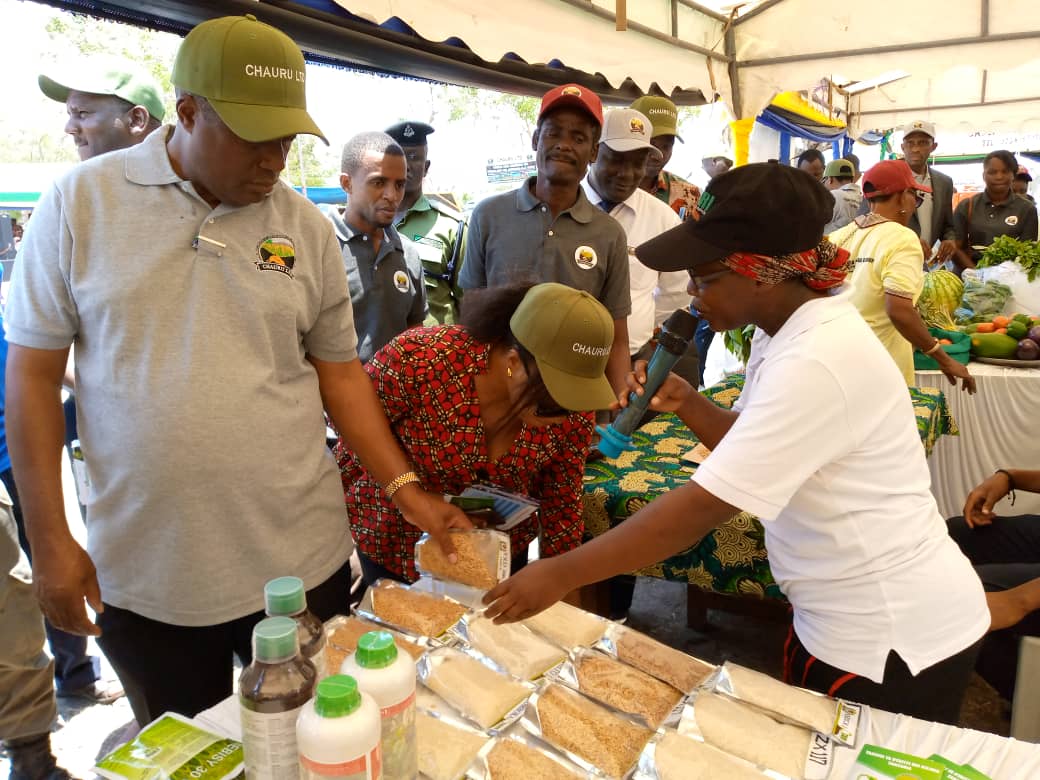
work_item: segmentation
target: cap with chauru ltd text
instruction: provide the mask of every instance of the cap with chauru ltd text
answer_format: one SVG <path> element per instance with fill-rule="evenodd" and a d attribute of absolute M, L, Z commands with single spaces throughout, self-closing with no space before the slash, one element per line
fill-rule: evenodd
<path fill-rule="evenodd" d="M 535 285 L 527 293 L 510 319 L 510 329 L 516 339 L 534 358 L 544 384 L 555 402 L 572 412 L 608 408 L 618 399 L 605 376 L 614 336 L 613 320 L 605 307 L 587 292 L 554 282 Z"/>
<path fill-rule="evenodd" d="M 279 30 L 258 20 L 251 13 L 243 16 L 221 17 L 201 23 L 191 30 L 182 42 L 175 59 L 171 80 L 176 87 L 206 99 L 230 130 L 245 141 L 259 143 L 301 134 L 314 135 L 329 143 L 306 110 L 306 70 L 303 55 L 292 39 Z"/>

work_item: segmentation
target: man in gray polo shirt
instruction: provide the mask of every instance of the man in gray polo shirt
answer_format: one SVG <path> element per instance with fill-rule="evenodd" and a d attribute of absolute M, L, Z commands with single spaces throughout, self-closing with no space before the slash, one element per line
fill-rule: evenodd
<path fill-rule="evenodd" d="M 470 526 L 463 514 L 421 487 L 395 440 L 358 356 L 345 274 L 333 228 L 320 212 L 278 177 L 297 133 L 322 135 L 306 110 L 304 59 L 286 35 L 247 15 L 204 21 L 183 39 L 171 77 L 177 89 L 177 124 L 154 131 L 142 144 L 88 160 L 61 177 L 41 200 L 26 234 L 5 319 L 9 349 L 7 377 L 8 438 L 34 558 L 34 586 L 43 611 L 59 629 L 98 636 L 142 725 L 168 710 L 191 716 L 231 695 L 233 654 L 248 663 L 252 628 L 262 617 L 265 581 L 289 573 L 304 579 L 310 609 L 323 619 L 347 609 L 351 544 L 338 469 L 325 444 L 324 409 L 411 523 L 431 531 L 451 555 L 446 528 Z M 80 436 L 93 492 L 87 503 L 87 550 L 74 541 L 65 521 L 60 475 L 62 421 L 58 393 L 70 344 L 75 344 Z M 96 626 L 86 612 L 87 603 L 98 613 Z"/>
<path fill-rule="evenodd" d="M 527 180 L 519 189 L 488 198 L 477 205 L 471 218 L 460 284 L 463 289 L 503 285 L 518 282 L 558 282 L 589 292 L 607 308 L 614 320 L 614 338 L 606 375 L 617 392 L 623 391 L 630 365 L 627 320 L 631 310 L 627 245 L 623 228 L 606 211 L 591 204 L 581 187 L 590 162 L 595 160 L 603 121 L 602 105 L 598 97 L 585 87 L 569 84 L 550 90 L 543 98 L 532 144 L 536 153 L 537 175 Z"/>
<path fill-rule="evenodd" d="M 330 213 L 341 248 L 347 275 L 358 341 L 358 357 L 364 363 L 395 336 L 408 328 L 422 324 L 428 312 L 420 258 L 413 244 L 404 245 L 393 224 L 397 210 L 403 197 L 407 171 L 404 150 L 384 132 L 366 132 L 355 136 L 343 147 L 340 182 L 349 197 L 344 214 Z"/>

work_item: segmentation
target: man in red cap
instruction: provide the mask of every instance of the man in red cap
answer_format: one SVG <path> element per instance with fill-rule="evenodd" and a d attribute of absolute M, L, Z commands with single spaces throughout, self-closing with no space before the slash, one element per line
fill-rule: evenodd
<path fill-rule="evenodd" d="M 623 390 L 629 367 L 627 318 L 631 312 L 627 243 L 624 231 L 608 213 L 590 203 L 581 186 L 590 163 L 596 159 L 603 122 L 602 102 L 590 89 L 568 83 L 545 93 L 531 142 L 536 154 L 537 173 L 518 189 L 485 199 L 476 207 L 471 218 L 460 282 L 462 289 L 498 286 L 520 281 L 557 282 L 589 292 L 607 308 L 613 318 L 615 329 L 607 375 L 616 391 Z"/>

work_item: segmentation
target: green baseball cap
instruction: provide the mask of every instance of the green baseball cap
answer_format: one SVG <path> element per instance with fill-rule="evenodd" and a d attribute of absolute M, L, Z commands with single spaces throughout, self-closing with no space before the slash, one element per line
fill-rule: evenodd
<path fill-rule="evenodd" d="M 839 158 L 828 163 L 825 168 L 823 175 L 824 178 L 838 177 L 855 177 L 855 169 L 853 165 L 850 161 Z"/>
<path fill-rule="evenodd" d="M 190 31 L 180 46 L 173 66 L 172 83 L 182 90 L 206 98 L 226 125 L 238 136 L 248 142 L 264 142 L 299 134 L 316 135 L 328 146 L 328 142 L 306 110 L 305 65 L 303 55 L 291 38 L 275 28 L 259 21 L 251 13 L 243 16 L 223 17 L 201 23 Z"/>
<path fill-rule="evenodd" d="M 162 121 L 165 111 L 159 86 L 155 81 L 139 64 L 123 59 L 100 57 L 77 63 L 67 74 L 51 76 L 40 74 L 37 81 L 41 90 L 48 98 L 66 104 L 70 90 L 97 95 L 110 95 L 118 97 L 136 106 L 143 106 L 156 121 Z"/>
<path fill-rule="evenodd" d="M 680 141 L 684 140 L 677 133 L 678 112 L 675 104 L 666 97 L 646 95 L 635 100 L 629 107 L 645 115 L 650 121 L 653 127 L 653 136 L 666 135 L 673 135 Z"/>
<path fill-rule="evenodd" d="M 568 410 L 579 411 L 608 408 L 618 399 L 605 376 L 614 335 L 613 319 L 604 306 L 588 293 L 557 283 L 545 283 L 532 286 L 510 319 L 510 328 L 517 341 L 532 354 L 547 389 L 556 403 Z"/>

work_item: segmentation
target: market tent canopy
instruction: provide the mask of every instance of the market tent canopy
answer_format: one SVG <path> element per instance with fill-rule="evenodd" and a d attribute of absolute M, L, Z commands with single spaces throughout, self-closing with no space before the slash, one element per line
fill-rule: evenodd
<path fill-rule="evenodd" d="M 529 0 L 493 4 L 463 0 L 265 0 L 43 0 L 51 5 L 183 35 L 199 21 L 223 15 L 250 13 L 288 33 L 312 60 L 539 97 L 553 86 L 573 81 L 595 90 L 607 103 L 624 104 L 647 92 L 667 94 L 679 105 L 699 105 L 716 93 L 727 98 L 731 57 L 724 54 L 726 17 L 702 8 L 690 0 L 628 0 L 631 20 L 625 33 L 615 30 L 614 0 Z"/>
<path fill-rule="evenodd" d="M 813 0 L 769 0 L 736 21 L 737 84 L 743 103 L 740 116 L 753 116 L 763 109 L 779 90 L 803 90 L 815 93 L 818 100 L 827 100 L 827 88 L 820 88 L 821 81 L 840 73 L 854 81 L 865 81 L 891 71 L 907 71 L 909 76 L 849 97 L 849 131 L 856 136 L 867 130 L 893 128 L 915 119 L 933 120 L 944 130 L 962 126 L 1026 133 L 1040 129 L 1040 2 L 1029 0 L 880 0 L 869 5 L 822 4 Z M 846 108 L 845 97 L 835 93 L 835 105 Z"/>
<path fill-rule="evenodd" d="M 867 130 L 893 128 L 911 119 L 932 119 L 942 127 L 1031 132 L 1040 122 L 1040 2 L 1033 0 L 885 0 L 852 6 L 811 0 L 753 0 L 738 5 L 736 20 L 691 0 L 530 0 L 496 3 L 467 0 L 121 0 L 45 0 L 54 5 L 182 33 L 203 19 L 226 14 L 253 13 L 291 34 L 312 59 L 535 96 L 560 83 L 575 81 L 595 90 L 607 103 L 622 104 L 647 91 L 668 94 L 679 104 L 696 105 L 719 96 L 739 119 L 759 116 L 777 93 L 802 90 L 826 101 L 825 79 L 843 74 L 851 81 L 868 81 L 888 71 L 907 70 L 909 77 L 844 98 L 837 94 L 840 117 L 857 137 Z M 615 8 L 626 5 L 627 31 L 615 31 Z M 721 7 L 726 0 L 702 0 Z"/>

